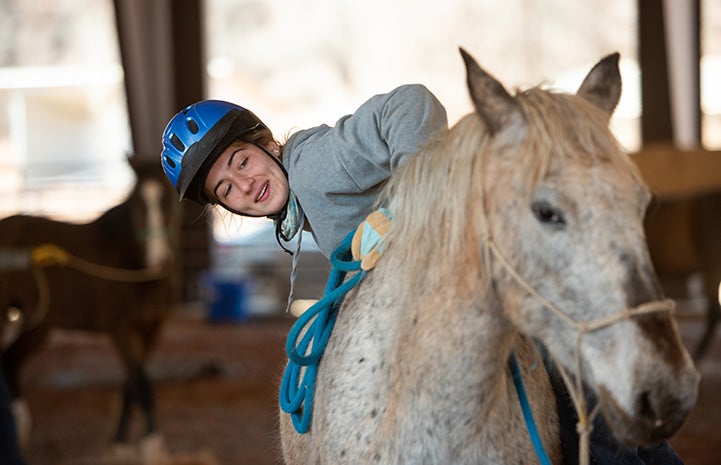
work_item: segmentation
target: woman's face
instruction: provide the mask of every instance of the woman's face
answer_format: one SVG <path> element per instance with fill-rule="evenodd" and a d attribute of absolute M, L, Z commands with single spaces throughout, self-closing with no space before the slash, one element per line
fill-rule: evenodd
<path fill-rule="evenodd" d="M 213 164 L 206 178 L 204 188 L 209 198 L 230 210 L 256 216 L 267 216 L 278 212 L 285 206 L 289 193 L 288 180 L 276 161 L 255 145 L 243 142 L 235 142 L 228 147 Z M 266 145 L 269 152 L 277 156 L 279 149 L 278 144 L 273 141 Z"/>

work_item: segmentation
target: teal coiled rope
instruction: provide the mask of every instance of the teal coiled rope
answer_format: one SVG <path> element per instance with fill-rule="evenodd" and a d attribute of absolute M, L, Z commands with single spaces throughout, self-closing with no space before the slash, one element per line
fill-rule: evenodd
<path fill-rule="evenodd" d="M 280 407 L 286 413 L 290 414 L 296 431 L 302 435 L 310 429 L 315 383 L 319 363 L 329 339 L 341 304 L 346 294 L 362 280 L 366 273 L 360 269 L 360 261 L 354 261 L 351 252 L 351 243 L 355 231 L 351 231 L 330 257 L 332 269 L 322 298 L 302 314 L 291 328 L 286 341 L 286 350 L 289 360 L 282 379 L 280 391 Z M 347 272 L 358 272 L 345 282 Z"/>

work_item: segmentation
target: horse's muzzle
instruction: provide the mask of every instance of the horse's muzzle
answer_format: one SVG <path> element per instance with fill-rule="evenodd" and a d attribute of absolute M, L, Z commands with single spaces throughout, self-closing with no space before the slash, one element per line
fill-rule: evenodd
<path fill-rule="evenodd" d="M 675 434 L 682 425 L 688 414 L 696 403 L 699 374 L 692 366 L 680 377 L 672 383 L 662 383 L 654 384 L 650 389 L 642 391 L 636 396 L 631 414 L 621 407 L 606 388 L 601 386 L 599 390 L 599 396 L 604 416 L 617 439 L 627 446 L 646 446 L 660 443 Z"/>

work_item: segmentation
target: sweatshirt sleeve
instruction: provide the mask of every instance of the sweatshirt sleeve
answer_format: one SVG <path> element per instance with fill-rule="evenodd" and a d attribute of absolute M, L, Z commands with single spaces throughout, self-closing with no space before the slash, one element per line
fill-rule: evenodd
<path fill-rule="evenodd" d="M 392 171 L 421 149 L 429 140 L 448 129 L 446 110 L 438 100 L 425 86 L 418 84 L 400 86 L 387 94 L 377 95 L 367 101 L 353 114 L 340 119 L 335 125 L 336 139 L 336 153 L 346 171 L 361 192 L 362 191 L 385 181 Z"/>
<path fill-rule="evenodd" d="M 421 85 L 404 85 L 388 93 L 374 96 L 359 107 L 353 114 L 340 118 L 334 126 L 323 125 L 297 132 L 289 138 L 284 148 L 284 164 L 288 173 L 290 187 L 297 196 L 320 250 L 328 257 L 349 231 L 357 227 L 372 210 L 379 191 L 394 170 L 416 153 L 433 138 L 448 130 L 446 110 L 428 89 Z"/>

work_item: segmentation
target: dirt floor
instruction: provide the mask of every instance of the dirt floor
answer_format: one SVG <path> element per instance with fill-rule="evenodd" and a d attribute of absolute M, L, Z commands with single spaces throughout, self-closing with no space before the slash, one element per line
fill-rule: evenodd
<path fill-rule="evenodd" d="M 151 364 L 150 371 L 155 384 L 159 422 L 167 449 L 177 460 L 172 463 L 226 465 L 267 465 L 280 463 L 277 433 L 277 386 L 284 360 L 283 348 L 285 337 L 292 323 L 290 318 L 258 319 L 236 324 L 209 324 L 194 312 L 184 312 L 170 321 Z M 139 464 L 140 460 L 111 451 L 109 440 L 118 403 L 117 387 L 121 380 L 121 373 L 109 343 L 101 336 L 72 332 L 56 332 L 48 347 L 27 367 L 24 380 L 29 407 L 33 414 L 34 425 L 26 456 L 29 465 L 76 465 Z M 703 375 L 698 403 L 682 429 L 671 442 L 687 465 L 720 465 L 721 440 L 721 334 L 717 334 L 711 354 L 698 366 Z M 701 324 L 698 320 L 681 320 L 683 337 L 691 343 L 699 333 Z"/>

